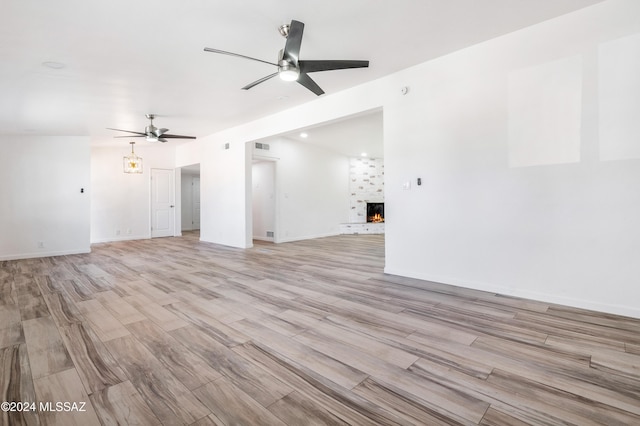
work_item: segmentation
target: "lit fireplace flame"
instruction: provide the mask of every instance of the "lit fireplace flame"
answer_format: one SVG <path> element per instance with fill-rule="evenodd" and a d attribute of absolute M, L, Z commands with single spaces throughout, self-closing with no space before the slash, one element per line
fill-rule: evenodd
<path fill-rule="evenodd" d="M 384 222 L 384 218 L 378 213 L 374 214 L 376 215 L 370 217 L 370 222 L 375 223 L 379 223 Z"/>

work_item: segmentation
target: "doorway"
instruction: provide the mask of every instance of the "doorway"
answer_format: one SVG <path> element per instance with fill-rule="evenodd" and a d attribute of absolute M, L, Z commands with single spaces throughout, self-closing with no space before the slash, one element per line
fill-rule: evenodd
<path fill-rule="evenodd" d="M 274 242 L 276 237 L 276 208 L 275 185 L 275 161 L 254 160 L 252 166 L 252 201 L 253 239 Z"/>
<path fill-rule="evenodd" d="M 181 167 L 181 231 L 190 231 L 199 230 L 201 221 L 200 202 L 200 164 Z"/>

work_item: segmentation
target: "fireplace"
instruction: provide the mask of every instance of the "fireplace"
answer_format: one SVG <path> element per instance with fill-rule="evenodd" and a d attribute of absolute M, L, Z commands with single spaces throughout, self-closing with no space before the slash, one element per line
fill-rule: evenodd
<path fill-rule="evenodd" d="M 380 223 L 384 222 L 384 203 L 380 202 L 371 203 L 367 201 L 366 211 L 367 223 Z"/>

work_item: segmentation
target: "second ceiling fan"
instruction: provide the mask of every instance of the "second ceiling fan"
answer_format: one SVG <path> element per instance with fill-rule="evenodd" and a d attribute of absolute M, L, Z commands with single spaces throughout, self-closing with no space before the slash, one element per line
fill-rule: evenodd
<path fill-rule="evenodd" d="M 165 128 L 157 128 L 153 123 L 155 116 L 154 114 L 145 114 L 146 118 L 149 119 L 149 125 L 145 126 L 145 131 L 143 132 L 111 128 L 106 128 L 109 130 L 113 130 L 122 132 L 126 132 L 137 136 L 128 135 L 126 136 L 115 136 L 115 138 L 145 137 L 147 141 L 154 142 L 167 142 L 167 139 L 197 139 L 193 136 L 176 135 L 168 133 L 169 129 Z"/>
<path fill-rule="evenodd" d="M 268 75 L 241 88 L 247 90 L 276 76 L 279 75 L 281 79 L 288 81 L 296 81 L 306 88 L 319 96 L 325 93 L 318 85 L 308 74 L 314 72 L 346 69 L 355 68 L 365 68 L 369 66 L 369 61 L 363 60 L 300 60 L 299 56 L 304 28 L 304 23 L 294 20 L 289 24 L 282 25 L 279 29 L 280 34 L 287 38 L 284 49 L 280 50 L 277 63 L 267 61 L 243 55 L 217 49 L 209 48 L 204 48 L 205 51 L 239 57 L 272 65 L 277 67 L 277 72 Z"/>

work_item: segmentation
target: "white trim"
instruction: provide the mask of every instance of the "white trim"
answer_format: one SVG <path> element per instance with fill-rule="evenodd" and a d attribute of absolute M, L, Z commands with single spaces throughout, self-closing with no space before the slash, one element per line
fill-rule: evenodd
<path fill-rule="evenodd" d="M 149 239 L 152 237 L 149 235 L 126 235 L 124 236 L 119 236 L 111 238 L 103 238 L 91 241 L 91 244 L 107 243 L 112 242 L 124 241 L 135 240 Z"/>
<path fill-rule="evenodd" d="M 274 242 L 274 238 L 272 237 L 264 237 L 254 236 L 253 239 L 256 240 L 268 242 Z"/>
<path fill-rule="evenodd" d="M 478 282 L 455 279 L 450 277 L 432 276 L 425 274 L 395 270 L 385 267 L 383 272 L 386 274 L 394 275 L 422 280 L 476 290 L 508 296 L 528 299 L 545 303 L 549 303 L 613 314 L 636 318 L 640 318 L 640 308 L 630 306 L 614 305 L 567 297 L 532 291 L 522 290 Z"/>
<path fill-rule="evenodd" d="M 91 252 L 90 248 L 86 249 L 70 250 L 48 252 L 28 253 L 9 255 L 0 256 L 0 261 L 11 260 L 17 260 L 48 257 L 70 255 L 83 254 L 87 254 Z"/>
<path fill-rule="evenodd" d="M 291 242 L 295 241 L 299 241 L 311 239 L 321 238 L 340 235 L 339 231 L 335 232 L 334 232 L 323 234 L 313 235 L 290 238 L 279 239 L 273 242 L 280 243 Z"/>

